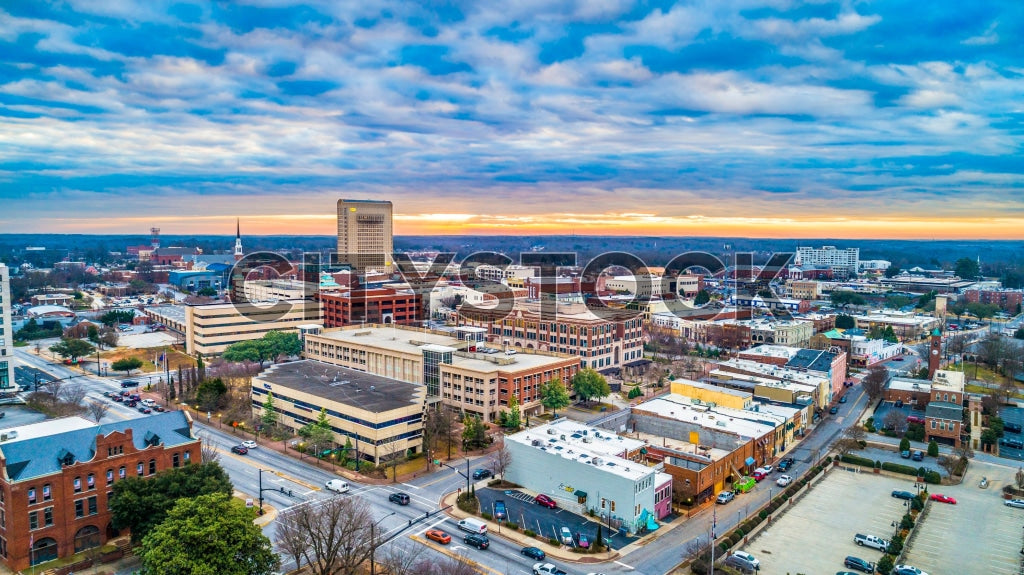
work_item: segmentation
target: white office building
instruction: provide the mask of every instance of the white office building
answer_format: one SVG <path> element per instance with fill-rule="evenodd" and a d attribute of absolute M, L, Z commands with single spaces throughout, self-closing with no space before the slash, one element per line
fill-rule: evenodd
<path fill-rule="evenodd" d="M 859 248 L 838 249 L 833 246 L 824 246 L 820 248 L 806 247 L 798 247 L 796 255 L 796 265 L 811 265 L 831 268 L 839 275 L 850 277 L 857 275 L 859 263 Z"/>
<path fill-rule="evenodd" d="M 15 385 L 13 361 L 13 330 L 11 316 L 10 278 L 9 269 L 4 263 L 0 262 L 0 393 L 11 391 Z"/>

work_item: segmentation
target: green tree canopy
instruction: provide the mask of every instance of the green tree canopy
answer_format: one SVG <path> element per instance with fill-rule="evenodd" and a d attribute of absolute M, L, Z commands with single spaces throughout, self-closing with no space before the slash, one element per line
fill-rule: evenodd
<path fill-rule="evenodd" d="M 964 257 L 957 260 L 954 265 L 954 274 L 963 279 L 974 279 L 980 275 L 980 269 L 976 260 Z"/>
<path fill-rule="evenodd" d="M 592 398 L 598 398 L 607 396 L 611 394 L 610 388 L 604 376 L 592 369 L 588 368 L 581 370 L 574 375 L 572 379 L 572 388 L 581 401 L 585 402 Z"/>
<path fill-rule="evenodd" d="M 899 274 L 902 270 L 895 264 L 891 265 L 885 270 L 884 275 L 887 278 L 892 278 Z"/>
<path fill-rule="evenodd" d="M 988 304 L 977 302 L 971 302 L 966 305 L 967 311 L 980 319 L 990 318 L 1000 311 L 999 306 L 994 304 Z"/>
<path fill-rule="evenodd" d="M 464 449 L 470 450 L 483 448 L 487 446 L 486 426 L 476 415 L 467 415 L 464 421 L 463 440 Z"/>
<path fill-rule="evenodd" d="M 71 338 L 63 338 L 60 342 L 50 347 L 49 350 L 55 353 L 66 359 L 70 359 L 72 362 L 76 362 L 78 358 L 92 354 L 95 350 L 94 346 L 88 342 L 83 340 Z"/>
<path fill-rule="evenodd" d="M 701 289 L 695 297 L 694 302 L 695 305 L 704 305 L 710 302 L 711 297 L 709 292 L 705 289 Z"/>
<path fill-rule="evenodd" d="M 163 520 L 142 541 L 141 561 L 145 575 L 173 574 L 208 575 L 268 575 L 276 570 L 281 561 L 274 552 L 270 541 L 253 522 L 251 511 L 226 494 L 214 493 L 191 498 L 179 499 Z"/>
<path fill-rule="evenodd" d="M 519 402 L 515 395 L 512 395 L 508 402 L 508 412 L 502 412 L 503 416 L 502 425 L 507 428 L 513 430 L 518 430 L 522 424 L 522 415 Z"/>
<path fill-rule="evenodd" d="M 231 345 L 226 348 L 222 355 L 223 359 L 230 362 L 256 362 L 260 363 L 261 367 L 267 358 L 265 357 L 263 347 L 258 340 L 251 340 L 236 343 Z"/>
<path fill-rule="evenodd" d="M 841 314 L 837 316 L 835 322 L 835 327 L 839 329 L 852 329 L 856 327 L 856 321 L 851 315 Z"/>
<path fill-rule="evenodd" d="M 189 464 L 182 467 L 164 471 L 153 477 L 147 478 L 130 476 L 114 484 L 113 498 L 110 504 L 112 521 L 117 529 L 130 528 L 133 540 L 140 541 L 163 521 L 177 500 L 217 493 L 230 496 L 233 490 L 230 480 L 222 468 L 215 461 L 199 464 Z"/>
<path fill-rule="evenodd" d="M 569 395 L 560 378 L 555 378 L 541 385 L 541 403 L 546 409 L 551 409 L 554 415 L 558 409 L 567 407 L 570 402 Z"/>
<path fill-rule="evenodd" d="M 226 361 L 235 362 L 241 362 L 245 361 L 258 362 L 262 368 L 264 363 L 282 356 L 295 356 L 301 354 L 301 343 L 296 333 L 285 333 L 277 331 L 270 331 L 260 339 L 239 342 L 228 347 L 222 355 Z"/>
<path fill-rule="evenodd" d="M 273 427 L 277 424 L 278 416 L 274 404 L 273 393 L 268 391 L 267 398 L 262 407 L 263 409 L 261 416 L 261 420 L 264 426 L 269 427 Z"/>
<path fill-rule="evenodd" d="M 100 319 L 103 324 L 108 326 L 112 326 L 116 324 L 130 324 L 135 316 L 135 312 L 131 310 L 112 310 L 105 313 Z"/>
<path fill-rule="evenodd" d="M 221 407 L 228 391 L 228 388 L 221 378 L 206 379 L 199 385 L 196 392 L 196 401 L 200 404 L 201 410 L 208 411 Z"/>
<path fill-rule="evenodd" d="M 111 364 L 111 368 L 115 371 L 122 371 L 129 375 L 131 371 L 142 368 L 143 363 L 141 359 L 134 357 L 128 357 L 126 358 L 118 359 Z"/>
<path fill-rule="evenodd" d="M 841 290 L 834 290 L 829 297 L 833 305 L 845 308 L 846 306 L 853 305 L 866 305 L 866 300 L 859 294 L 851 291 Z"/>

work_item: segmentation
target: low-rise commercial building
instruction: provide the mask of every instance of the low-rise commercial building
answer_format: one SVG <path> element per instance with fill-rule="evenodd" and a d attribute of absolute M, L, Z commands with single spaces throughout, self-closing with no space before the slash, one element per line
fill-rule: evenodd
<path fill-rule="evenodd" d="M 813 369 L 782 367 L 770 364 L 764 364 L 749 360 L 733 358 L 718 364 L 717 368 L 711 372 L 711 378 L 717 380 L 742 380 L 756 383 L 754 395 L 771 401 L 805 405 L 809 399 L 818 409 L 823 409 L 830 404 L 833 396 L 842 386 L 842 379 L 838 380 L 838 390 L 832 378 L 838 374 L 823 373 Z"/>
<path fill-rule="evenodd" d="M 243 302 L 185 305 L 185 351 L 191 355 L 202 354 L 207 357 L 221 354 L 228 346 L 239 342 L 259 339 L 271 331 L 296 332 L 300 325 L 319 322 L 321 318 L 319 304 L 315 301 L 301 299 L 260 302 Z"/>
<path fill-rule="evenodd" d="M 374 324 L 388 324 L 415 325 L 422 320 L 420 296 L 410 290 L 382 287 L 380 288 L 359 288 L 336 293 L 320 293 L 316 298 L 321 302 L 324 326 L 330 328 L 369 323 Z"/>
<path fill-rule="evenodd" d="M 672 479 L 655 467 L 637 462 L 646 446 L 645 442 L 620 436 L 611 432 L 564 419 L 505 437 L 505 445 L 511 456 L 511 463 L 504 478 L 529 490 L 550 496 L 562 507 L 581 513 L 593 511 L 613 527 L 621 527 L 633 532 L 649 527 L 652 519 L 657 519 L 658 503 L 671 501 Z M 659 506 L 664 510 L 668 503 Z"/>
<path fill-rule="evenodd" d="M 254 418 L 261 418 L 269 394 L 273 397 L 272 402 L 280 424 L 296 432 L 305 425 L 316 422 L 321 410 L 325 410 L 333 432 L 335 446 L 345 446 L 348 439 L 354 450 L 349 456 L 378 465 L 382 462 L 422 451 L 423 412 L 426 406 L 426 389 L 422 384 L 410 383 L 311 360 L 276 364 L 252 379 L 251 396 Z"/>
<path fill-rule="evenodd" d="M 864 329 L 892 327 L 896 336 L 904 340 L 918 339 L 926 335 L 931 330 L 939 326 L 939 320 L 933 316 L 923 315 L 918 315 L 912 312 L 904 312 L 892 310 L 878 310 L 866 314 L 854 316 L 858 328 Z"/>
<path fill-rule="evenodd" d="M 968 289 L 963 292 L 963 299 L 969 303 L 981 303 L 995 305 L 999 306 L 1004 312 L 1015 314 L 1020 313 L 1022 309 L 1022 302 L 1024 302 L 1024 290 L 1000 289 Z"/>
<path fill-rule="evenodd" d="M 691 398 L 696 405 L 718 406 L 741 410 L 754 408 L 754 401 L 752 393 L 681 378 L 671 380 L 670 389 L 672 394 Z"/>
<path fill-rule="evenodd" d="M 12 570 L 16 571 L 103 545 L 109 539 L 120 535 L 111 523 L 110 504 L 115 483 L 129 477 L 150 477 L 162 471 L 201 461 L 200 441 L 191 434 L 191 420 L 184 411 L 170 412 L 100 425 L 79 417 L 70 417 L 0 430 L 0 559 Z"/>

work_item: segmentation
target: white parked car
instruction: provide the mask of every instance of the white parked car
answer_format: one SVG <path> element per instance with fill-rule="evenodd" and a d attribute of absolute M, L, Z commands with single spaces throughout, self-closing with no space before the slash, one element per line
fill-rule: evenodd
<path fill-rule="evenodd" d="M 258 445 L 255 441 L 251 440 L 246 440 L 241 443 L 241 445 L 242 445 L 248 449 L 254 449 L 258 447 Z"/>
<path fill-rule="evenodd" d="M 1014 499 L 1010 500 L 1005 500 L 1004 505 L 1017 508 L 1024 508 L 1024 499 Z"/>
<path fill-rule="evenodd" d="M 788 485 L 792 482 L 792 477 L 785 475 L 781 475 L 776 481 L 777 485 L 784 487 Z"/>
<path fill-rule="evenodd" d="M 761 468 L 764 472 L 765 474 L 769 474 L 774 471 L 774 466 L 769 464 L 770 465 L 766 465 Z"/>
<path fill-rule="evenodd" d="M 573 537 L 570 529 L 563 525 L 560 529 L 560 536 L 561 540 L 564 545 L 573 545 L 574 543 Z"/>
<path fill-rule="evenodd" d="M 148 407 L 152 407 L 156 405 L 156 403 L 154 400 L 146 398 L 141 400 L 142 405 L 144 405 Z"/>

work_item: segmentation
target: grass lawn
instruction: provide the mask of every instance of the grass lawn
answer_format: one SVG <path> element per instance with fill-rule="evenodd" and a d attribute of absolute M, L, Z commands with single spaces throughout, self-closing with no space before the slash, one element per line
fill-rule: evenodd
<path fill-rule="evenodd" d="M 163 371 L 163 366 L 154 365 L 154 359 L 158 360 L 161 353 L 166 353 L 169 359 L 170 369 L 174 373 L 179 367 L 191 367 L 195 365 L 195 359 L 180 351 L 172 349 L 169 345 L 160 347 L 136 349 L 128 348 L 119 348 L 101 353 L 101 358 L 111 363 L 120 359 L 134 357 L 140 359 L 143 363 L 141 370 L 132 373 Z"/>

